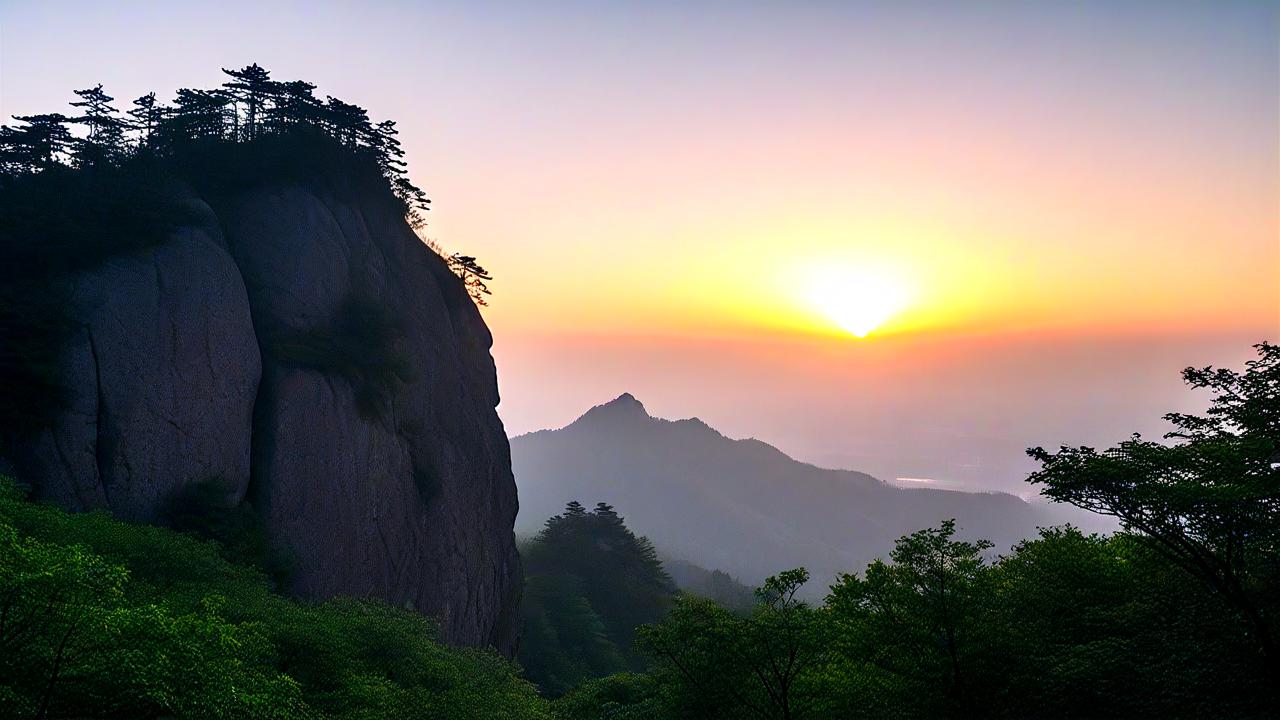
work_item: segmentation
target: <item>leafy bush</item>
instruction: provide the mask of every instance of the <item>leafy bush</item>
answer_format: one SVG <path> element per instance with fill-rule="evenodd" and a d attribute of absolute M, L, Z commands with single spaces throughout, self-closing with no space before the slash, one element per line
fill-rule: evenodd
<path fill-rule="evenodd" d="M 620 673 L 585 682 L 553 703 L 554 714 L 563 720 L 652 720 L 656 718 L 672 717 L 670 708 L 663 697 L 661 685 L 652 675 L 635 673 Z"/>
<path fill-rule="evenodd" d="M 235 501 L 236 492 L 229 482 L 218 478 L 210 478 L 184 488 L 169 500 L 162 519 L 165 525 L 179 532 L 214 541 L 228 561 L 257 569 L 266 574 L 275 589 L 287 587 L 292 569 L 290 559 L 285 552 L 272 546 L 260 518 L 247 500 Z"/>
<path fill-rule="evenodd" d="M 512 664 L 489 651 L 449 648 L 437 642 L 430 619 L 375 602 L 341 599 L 319 604 L 298 603 L 273 594 L 261 572 L 227 562 L 216 544 L 161 528 L 120 523 L 100 513 L 71 514 L 27 501 L 9 480 L 0 481 L 0 596 L 6 604 L 0 623 L 0 706 L 20 716 L 37 716 L 42 705 L 50 718 L 90 717 L 273 718 L 548 718 L 549 710 L 530 685 L 519 679 Z"/>

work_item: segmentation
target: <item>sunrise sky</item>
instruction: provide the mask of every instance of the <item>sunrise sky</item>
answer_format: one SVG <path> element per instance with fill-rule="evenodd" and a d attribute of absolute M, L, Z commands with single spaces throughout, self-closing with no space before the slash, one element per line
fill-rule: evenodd
<path fill-rule="evenodd" d="M 983 3 L 365 3 L 361 9 L 320 2 L 134 3 L 17 2 L 0 1 L 0 114 L 62 111 L 72 89 L 103 82 L 123 107 L 137 94 L 221 83 L 219 68 L 258 62 L 283 79 L 298 77 L 400 123 L 413 177 L 435 200 L 427 235 L 479 258 L 497 277 L 487 318 L 495 335 L 504 420 L 512 434 L 565 423 L 591 405 L 631 390 L 657 415 L 702 417 L 731 436 L 757 436 L 805 460 L 954 485 L 1020 490 L 1027 444 L 1101 443 L 1159 427 L 1159 414 L 1194 403 L 1176 377 L 1183 365 L 1243 361 L 1250 343 L 1280 335 L 1280 10 L 1265 2 Z"/>

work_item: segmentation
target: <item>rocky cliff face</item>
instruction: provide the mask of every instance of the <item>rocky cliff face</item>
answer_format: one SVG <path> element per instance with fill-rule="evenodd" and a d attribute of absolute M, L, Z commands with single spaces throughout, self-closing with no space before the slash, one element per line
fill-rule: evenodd
<path fill-rule="evenodd" d="M 293 558 L 293 592 L 316 600 L 337 594 L 376 597 L 438 617 L 447 641 L 513 650 L 520 567 L 512 533 L 517 506 L 507 440 L 495 410 L 498 398 L 489 331 L 456 277 L 411 231 L 381 188 L 348 185 L 323 192 L 294 185 L 269 186 L 209 204 L 193 197 L 199 219 L 150 251 L 118 258 L 76 280 L 71 312 L 78 328 L 64 352 L 61 371 L 72 401 L 51 428 L 27 446 L 15 465 L 42 498 L 74 510 L 105 509 L 133 521 L 156 521 L 183 488 L 215 478 L 259 512 L 270 537 Z M 390 354 L 394 370 L 371 380 L 362 365 L 345 370 L 323 352 L 304 363 L 277 350 L 282 338 L 323 338 L 355 298 L 397 320 L 393 332 L 374 347 L 348 347 L 353 356 Z"/>

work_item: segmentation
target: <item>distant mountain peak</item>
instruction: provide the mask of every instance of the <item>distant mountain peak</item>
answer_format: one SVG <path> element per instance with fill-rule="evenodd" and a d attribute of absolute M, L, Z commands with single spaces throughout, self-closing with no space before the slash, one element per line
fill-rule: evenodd
<path fill-rule="evenodd" d="M 601 421 L 628 420 L 647 420 L 652 419 L 644 405 L 629 392 L 625 392 L 609 402 L 593 407 L 576 420 L 574 424 L 586 421 L 596 422 Z"/>
<path fill-rule="evenodd" d="M 646 412 L 643 404 L 629 392 L 624 392 L 616 398 L 600 407 L 605 407 L 612 406 L 636 408 L 641 412 Z"/>
<path fill-rule="evenodd" d="M 669 553 L 755 581 L 777 572 L 778 568 L 805 566 L 819 579 L 812 592 L 822 594 L 823 582 L 889 554 L 898 537 L 954 517 L 960 527 L 1007 547 L 1034 533 L 1042 515 L 1028 504 L 1010 495 L 971 494 L 934 488 L 898 488 L 856 471 L 825 469 L 794 459 L 762 440 L 732 440 L 698 418 L 671 420 L 651 416 L 634 396 L 627 394 L 595 407 L 566 428 L 526 434 L 511 440 L 512 462 L 521 492 L 517 527 L 522 534 L 536 534 L 546 518 L 559 513 L 571 499 L 590 505 L 602 501 L 611 504 L 636 532 L 647 536 Z"/>

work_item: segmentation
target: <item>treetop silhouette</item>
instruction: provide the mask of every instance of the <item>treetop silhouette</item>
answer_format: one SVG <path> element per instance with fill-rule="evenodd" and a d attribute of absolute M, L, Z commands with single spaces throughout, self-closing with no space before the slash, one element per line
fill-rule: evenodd
<path fill-rule="evenodd" d="M 221 69 L 228 79 L 218 89 L 180 88 L 169 105 L 158 100 L 154 91 L 137 98 L 123 116 L 101 84 L 75 91 L 74 114 L 50 113 L 12 117 L 18 124 L 0 126 L 0 191 L 23 179 L 59 168 L 78 170 L 124 167 L 136 159 L 150 161 L 189 157 L 191 148 L 200 151 L 218 143 L 254 145 L 276 138 L 326 138 L 342 152 L 372 161 L 394 195 L 404 206 L 405 219 L 416 232 L 425 226 L 424 214 L 431 209 L 427 193 L 411 181 L 396 122 L 389 120 L 374 122 L 364 108 L 327 94 L 323 101 L 315 96 L 316 85 L 303 80 L 274 80 L 269 70 L 255 63 L 236 69 Z M 491 275 L 470 255 L 439 253 L 451 270 L 461 278 L 470 296 L 478 305 L 487 305 Z M 226 155 L 215 148 L 204 157 Z"/>
<path fill-rule="evenodd" d="M 78 111 L 73 117 L 56 113 L 14 117 L 19 126 L 0 126 L 0 178 L 35 174 L 61 164 L 80 169 L 105 163 L 118 165 L 139 154 L 172 155 L 184 146 L 200 142 L 250 143 L 267 136 L 294 133 L 320 133 L 334 140 L 353 153 L 371 156 L 395 195 L 406 205 L 406 217 L 416 230 L 424 224 L 421 214 L 430 208 L 425 192 L 409 179 L 394 121 L 373 122 L 365 109 L 329 95 L 323 102 L 314 97 L 315 85 L 306 81 L 274 81 L 268 70 L 255 63 L 239 69 L 223 69 L 229 80 L 216 89 L 180 88 L 169 106 L 158 101 L 154 92 L 138 97 L 124 118 L 101 85 L 74 91 L 77 99 L 69 104 Z M 83 133 L 71 132 L 77 125 Z"/>

